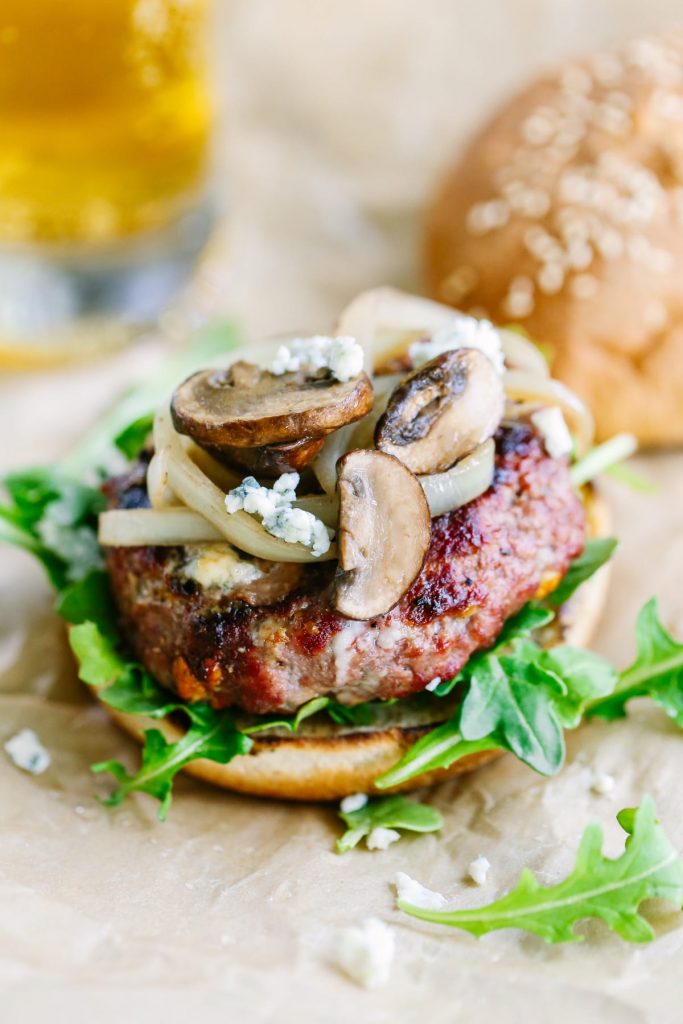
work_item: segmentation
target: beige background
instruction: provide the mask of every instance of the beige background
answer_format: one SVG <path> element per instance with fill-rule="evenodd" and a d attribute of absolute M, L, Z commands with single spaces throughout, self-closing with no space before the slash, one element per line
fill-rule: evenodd
<path fill-rule="evenodd" d="M 92 799 L 99 786 L 87 772 L 90 762 L 114 755 L 133 765 L 138 752 L 85 697 L 77 681 L 42 573 L 26 556 L 4 548 L 0 552 L 0 742 L 24 726 L 34 727 L 53 754 L 53 767 L 41 778 L 26 777 L 0 756 L 0 978 L 3 1021 L 163 1019 L 286 1021 L 566 1021 L 680 1021 L 681 916 L 665 906 L 648 909 L 659 939 L 647 948 L 629 948 L 598 926 L 585 928 L 583 945 L 549 948 L 534 938 L 506 932 L 482 940 L 414 923 L 394 911 L 390 879 L 399 868 L 469 904 L 494 898 L 512 884 L 523 863 L 548 882 L 568 869 L 582 829 L 591 818 L 605 823 L 610 850 L 620 848 L 614 812 L 652 792 L 666 827 L 683 851 L 683 737 L 661 714 L 645 706 L 624 723 L 589 726 L 570 739 L 569 763 L 560 777 L 547 782 L 509 760 L 425 794 L 446 816 L 443 835 L 404 840 L 385 853 L 356 852 L 340 858 L 331 851 L 339 829 L 333 810 L 251 801 L 180 780 L 169 822 L 162 826 L 146 797 L 108 813 Z M 246 0 L 220 4 L 219 74 L 226 103 L 218 179 L 227 214 L 194 285 L 164 326 L 176 341 L 209 315 L 238 314 L 248 335 L 299 327 L 324 328 L 354 290 L 384 281 L 419 287 L 419 218 L 430 184 L 466 133 L 509 87 L 551 58 L 675 17 L 677 1 L 481 0 L 472 4 L 442 0 Z M 623 666 L 633 654 L 632 627 L 638 607 L 658 592 L 666 624 L 683 637 L 683 455 L 665 454 L 639 460 L 639 467 L 659 485 L 654 497 L 610 487 L 622 547 L 615 561 L 612 599 L 595 646 Z M 154 338 L 112 361 L 80 370 L 0 381 L 1 468 L 57 459 L 127 381 L 153 371 L 163 344 Z M 398 953 L 390 986 L 369 995 L 355 987 L 330 965 L 327 950 L 332 930 L 373 912 L 396 926 Z M 481 851 L 493 865 L 482 891 L 464 884 L 467 863 Z M 613 794 L 598 798 L 589 789 L 593 770 L 608 771 L 618 780 Z"/>

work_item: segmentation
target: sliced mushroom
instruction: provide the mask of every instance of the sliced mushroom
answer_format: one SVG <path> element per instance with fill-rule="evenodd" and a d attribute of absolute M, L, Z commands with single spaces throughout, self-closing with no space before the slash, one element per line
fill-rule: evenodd
<path fill-rule="evenodd" d="M 462 348 L 443 353 L 406 378 L 390 397 L 386 411 L 377 424 L 375 439 L 377 448 L 398 458 L 415 474 L 430 474 L 444 471 L 491 436 L 499 425 L 504 409 L 504 391 L 502 378 L 488 358 L 477 349 Z"/>
<path fill-rule="evenodd" d="M 303 439 L 295 441 L 258 447 L 239 447 L 231 445 L 220 448 L 211 446 L 206 449 L 222 462 L 249 470 L 256 477 L 275 477 L 288 472 L 301 472 L 312 463 L 320 451 L 325 441 L 324 437 Z"/>
<path fill-rule="evenodd" d="M 171 405 L 173 422 L 178 432 L 187 434 L 204 447 L 223 448 L 227 446 L 254 448 L 323 437 L 340 427 L 363 417 L 372 407 L 373 389 L 369 379 L 364 373 L 347 382 L 339 382 L 328 374 L 307 377 L 303 371 L 276 376 L 242 361 L 227 369 L 207 370 L 194 374 L 175 390 Z"/>
<path fill-rule="evenodd" d="M 429 547 L 431 530 L 430 511 L 419 480 L 397 459 L 383 452 L 362 449 L 349 452 L 339 460 L 337 488 L 340 502 L 338 539 L 339 555 L 339 571 L 336 578 L 333 602 L 337 611 L 349 619 L 366 620 L 389 611 L 408 590 L 420 572 Z"/>

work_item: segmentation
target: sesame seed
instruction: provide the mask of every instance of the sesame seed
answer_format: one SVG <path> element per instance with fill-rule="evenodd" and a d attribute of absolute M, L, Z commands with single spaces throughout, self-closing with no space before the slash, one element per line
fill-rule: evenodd
<path fill-rule="evenodd" d="M 593 258 L 593 251 L 591 247 L 588 243 L 580 241 L 572 241 L 567 248 L 567 261 L 570 267 L 577 270 L 584 270 L 588 268 L 592 262 Z"/>
<path fill-rule="evenodd" d="M 561 264 L 555 262 L 544 264 L 537 274 L 537 281 L 539 290 L 545 294 L 551 295 L 557 293 L 561 290 L 564 283 L 564 270 Z"/>
<path fill-rule="evenodd" d="M 590 74 L 582 67 L 570 66 L 564 69 L 561 75 L 561 86 L 564 92 L 571 94 L 585 95 L 590 93 L 592 89 L 592 80 Z"/>
<path fill-rule="evenodd" d="M 503 306 L 506 313 L 515 318 L 522 318 L 528 316 L 534 309 L 533 282 L 529 277 L 519 275 L 511 280 L 508 293 L 503 301 Z"/>
<path fill-rule="evenodd" d="M 510 209 L 507 203 L 501 199 L 494 199 L 488 201 L 477 203 L 471 207 L 468 213 L 466 223 L 468 230 L 474 234 L 483 234 L 505 225 L 509 219 Z"/>
<path fill-rule="evenodd" d="M 614 53 L 610 52 L 603 52 L 594 55 L 591 60 L 592 73 L 599 84 L 605 86 L 612 86 L 617 84 L 622 77 L 624 69 L 622 63 Z"/>
<path fill-rule="evenodd" d="M 553 121 L 542 114 L 537 113 L 533 113 L 522 123 L 522 136 L 525 142 L 535 146 L 539 146 L 547 144 L 554 134 L 555 128 Z"/>
<path fill-rule="evenodd" d="M 623 238 L 619 232 L 612 228 L 604 227 L 600 232 L 596 234 L 595 241 L 598 251 L 603 258 L 611 261 L 621 257 L 624 250 L 624 242 Z"/>
<path fill-rule="evenodd" d="M 658 300 L 654 300 L 646 304 L 643 311 L 643 322 L 645 327 L 654 332 L 662 331 L 667 325 L 669 320 L 669 315 L 666 306 Z"/>
<path fill-rule="evenodd" d="M 573 297 L 580 300 L 584 300 L 592 298 L 596 293 L 598 289 L 598 281 L 593 275 L 585 274 L 579 274 L 570 281 L 569 288 Z"/>
<path fill-rule="evenodd" d="M 446 300 L 457 303 L 474 289 L 478 281 L 479 276 L 474 267 L 467 265 L 463 265 L 458 267 L 454 270 L 441 282 L 440 289 L 442 295 Z"/>

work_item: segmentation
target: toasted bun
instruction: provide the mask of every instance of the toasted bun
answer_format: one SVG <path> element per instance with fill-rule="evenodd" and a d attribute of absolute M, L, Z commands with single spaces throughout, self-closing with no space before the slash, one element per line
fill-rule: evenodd
<path fill-rule="evenodd" d="M 310 720 L 303 723 L 296 735 L 272 732 L 258 735 L 250 752 L 223 765 L 206 760 L 194 761 L 184 769 L 191 775 L 231 790 L 257 796 L 304 801 L 336 800 L 354 792 L 375 792 L 374 779 L 393 766 L 414 742 L 448 716 L 441 712 L 409 712 L 400 703 L 384 709 L 384 721 L 370 727 L 344 726 Z M 608 572 L 603 568 L 578 590 L 557 616 L 555 631 L 548 645 L 567 643 L 582 646 L 589 642 L 604 605 L 608 580 Z M 448 769 L 426 773 L 396 788 L 409 789 L 431 784 L 472 769 L 500 755 L 501 751 L 489 751 L 465 757 Z M 182 731 L 169 721 L 160 723 L 144 717 L 125 715 L 103 704 L 108 713 L 128 732 L 139 740 L 147 728 L 160 728 L 168 740 L 179 740 Z M 587 490 L 585 501 L 589 536 L 605 535 L 609 529 L 609 515 L 606 505 Z"/>
<path fill-rule="evenodd" d="M 623 430 L 635 433 L 645 445 L 683 443 L 683 61 L 683 34 L 671 32 L 664 38 L 641 38 L 561 68 L 541 78 L 506 104 L 477 137 L 447 177 L 428 215 L 425 256 L 428 289 L 435 298 L 502 324 L 518 323 L 551 350 L 554 374 L 582 396 L 593 410 L 601 438 Z"/>

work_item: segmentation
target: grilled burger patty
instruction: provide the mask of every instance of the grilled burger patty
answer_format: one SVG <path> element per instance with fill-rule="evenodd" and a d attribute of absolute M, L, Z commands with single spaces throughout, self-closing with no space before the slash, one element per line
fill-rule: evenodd
<path fill-rule="evenodd" d="M 235 705 L 251 713 L 290 712 L 318 694 L 332 695 L 341 703 L 352 704 L 375 698 L 405 697 L 420 691 L 435 677 L 446 679 L 458 672 L 474 651 L 492 644 L 506 620 L 531 598 L 551 591 L 583 548 L 585 528 L 582 505 L 571 486 L 567 462 L 547 457 L 541 440 L 526 424 L 501 428 L 496 436 L 496 466 L 493 484 L 486 493 L 463 508 L 433 519 L 431 543 L 422 571 L 398 605 L 386 614 L 367 621 L 348 621 L 333 610 L 329 600 L 334 563 L 298 565 L 251 560 L 238 562 L 236 571 L 220 577 L 221 547 L 123 547 L 106 549 L 106 560 L 125 638 L 135 656 L 158 681 L 186 700 L 205 700 L 218 709 Z M 142 507 L 148 503 L 145 487 L 146 462 L 144 458 L 125 476 L 111 479 L 104 487 L 112 507 Z"/>

